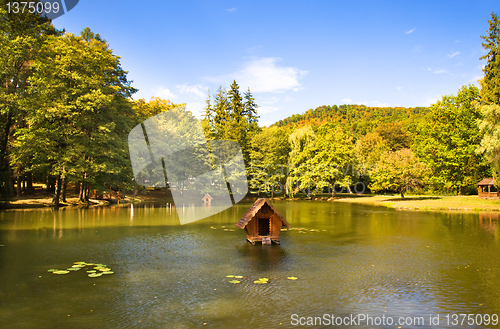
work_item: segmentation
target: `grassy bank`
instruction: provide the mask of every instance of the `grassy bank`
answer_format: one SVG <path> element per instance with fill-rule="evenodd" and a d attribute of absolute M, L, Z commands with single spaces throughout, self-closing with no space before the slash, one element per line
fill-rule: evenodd
<path fill-rule="evenodd" d="M 490 199 L 481 199 L 477 196 L 409 196 L 402 199 L 401 197 L 392 195 L 390 196 L 368 196 L 345 197 L 336 199 L 333 202 L 346 202 L 373 205 L 384 206 L 397 209 L 418 210 L 457 211 L 500 211 L 500 200 Z"/>
<path fill-rule="evenodd" d="M 245 198 L 243 202 L 253 202 L 260 197 L 265 197 L 276 200 L 308 200 L 312 202 L 316 201 L 345 202 L 381 206 L 397 209 L 414 210 L 439 211 L 482 211 L 486 212 L 495 211 L 500 211 L 500 200 L 487 199 L 481 199 L 477 196 L 408 196 L 403 199 L 398 195 L 366 195 L 338 194 L 332 198 L 331 194 L 322 194 L 309 197 L 305 194 L 295 194 L 293 198 L 286 197 L 285 195 L 274 195 L 274 199 L 269 195 L 262 194 L 260 195 L 250 195 Z M 0 202 L 0 209 L 15 209 L 49 207 L 53 207 L 52 200 L 53 194 L 43 189 L 38 189 L 34 195 L 15 198 L 8 202 Z M 149 189 L 140 191 L 136 196 L 127 196 L 119 201 L 121 203 L 152 202 L 173 202 L 170 191 Z M 61 204 L 62 207 L 87 206 L 92 205 L 96 206 L 111 204 L 106 200 L 91 199 L 89 203 L 83 203 L 79 201 L 78 196 L 70 192 L 67 198 L 67 202 Z M 114 204 L 118 200 L 111 200 Z"/>

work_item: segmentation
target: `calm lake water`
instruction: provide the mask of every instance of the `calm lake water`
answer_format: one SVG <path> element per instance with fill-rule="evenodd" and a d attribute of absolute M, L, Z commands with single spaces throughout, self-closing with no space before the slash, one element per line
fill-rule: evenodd
<path fill-rule="evenodd" d="M 274 202 L 275 207 L 293 226 L 321 231 L 302 233 L 295 231 L 281 232 L 281 245 L 253 246 L 246 241 L 244 231 L 234 226 L 251 204 L 240 204 L 217 215 L 180 227 L 174 209 L 164 205 L 81 209 L 10 211 L 0 212 L 0 266 L 0 328 L 199 328 L 297 328 L 292 323 L 292 314 L 302 317 L 323 317 L 324 313 L 339 316 L 363 314 L 373 317 L 425 317 L 425 326 L 404 325 L 403 328 L 429 328 L 429 315 L 440 315 L 441 327 L 457 328 L 462 326 L 446 326 L 445 314 L 500 314 L 500 227 L 498 219 L 471 213 L 408 212 L 353 204 L 321 202 Z M 47 269 L 65 269 L 79 261 L 107 264 L 115 273 L 91 279 L 83 269 L 64 275 L 48 274 Z M 242 275 L 241 284 L 231 284 L 225 275 Z M 358 327 L 398 328 L 394 325 L 362 325 Z M 269 278 L 268 284 L 255 284 L 254 279 Z M 492 324 L 469 326 L 477 328 L 493 328 Z M 295 281 L 286 278 L 291 276 L 298 277 Z M 235 231 L 224 231 L 224 226 Z"/>

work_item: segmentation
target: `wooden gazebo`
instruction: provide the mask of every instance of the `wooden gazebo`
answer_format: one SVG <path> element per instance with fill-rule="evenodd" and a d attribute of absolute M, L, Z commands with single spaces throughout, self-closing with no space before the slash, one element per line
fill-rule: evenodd
<path fill-rule="evenodd" d="M 500 198 L 500 193 L 496 187 L 495 186 L 495 179 L 493 178 L 484 178 L 483 180 L 476 184 L 478 187 L 478 196 L 481 198 Z"/>
<path fill-rule="evenodd" d="M 271 244 L 271 241 L 279 244 L 279 236 L 282 226 L 290 228 L 290 225 L 277 211 L 267 199 L 263 198 L 259 198 L 236 225 L 238 228 L 245 229 L 246 232 L 247 240 L 254 245 L 256 241 L 262 241 L 262 244 Z"/>

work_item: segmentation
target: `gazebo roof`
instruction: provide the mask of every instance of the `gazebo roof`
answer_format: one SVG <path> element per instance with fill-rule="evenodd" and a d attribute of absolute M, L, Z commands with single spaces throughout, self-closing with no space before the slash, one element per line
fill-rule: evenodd
<path fill-rule="evenodd" d="M 482 186 L 495 185 L 495 179 L 493 178 L 484 178 L 483 180 L 476 184 L 477 185 Z"/>
<path fill-rule="evenodd" d="M 264 205 L 265 204 L 267 204 L 272 210 L 275 214 L 277 216 L 282 220 L 283 224 L 287 227 L 291 227 L 289 223 L 282 217 L 269 201 L 265 198 L 259 198 L 252 206 L 236 225 L 238 227 L 242 229 L 245 228 L 245 227 L 248 223 Z"/>

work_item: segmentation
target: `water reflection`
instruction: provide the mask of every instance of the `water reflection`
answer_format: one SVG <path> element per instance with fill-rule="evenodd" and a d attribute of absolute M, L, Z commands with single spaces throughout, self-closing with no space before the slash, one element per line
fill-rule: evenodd
<path fill-rule="evenodd" d="M 307 234 L 291 231 L 281 233 L 281 245 L 253 246 L 246 242 L 244 231 L 234 226 L 251 205 L 239 205 L 204 220 L 186 225 L 179 225 L 175 208 L 165 204 L 115 206 L 102 208 L 18 211 L 0 212 L 0 242 L 6 246 L 0 248 L 0 327 L 51 328 L 61 326 L 76 328 L 102 327 L 123 328 L 139 324 L 153 328 L 188 328 L 201 326 L 205 322 L 215 328 L 279 327 L 292 328 L 290 317 L 292 313 L 308 316 L 321 316 L 325 313 L 343 315 L 362 313 L 374 316 L 427 316 L 434 313 L 470 313 L 491 314 L 500 312 L 500 245 L 498 237 L 499 214 L 408 212 L 358 205 L 300 202 L 275 202 L 275 207 L 295 227 L 308 228 Z M 102 262 L 112 267 L 116 274 L 105 278 L 90 279 L 82 272 L 59 276 L 46 273 L 47 268 L 67 268 L 75 261 Z M 240 284 L 229 284 L 228 274 L 244 276 Z M 259 285 L 252 282 L 261 277 L 270 278 L 269 284 Z M 296 281 L 287 280 L 288 275 L 299 277 Z"/>

